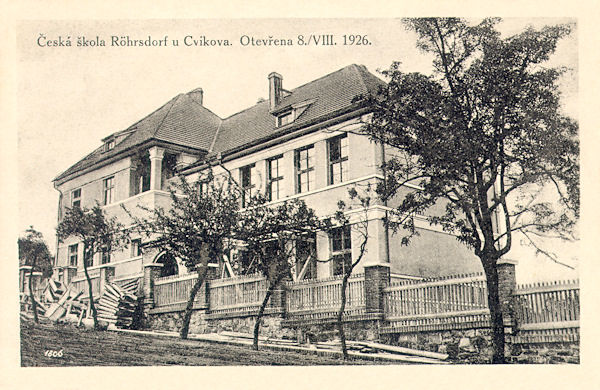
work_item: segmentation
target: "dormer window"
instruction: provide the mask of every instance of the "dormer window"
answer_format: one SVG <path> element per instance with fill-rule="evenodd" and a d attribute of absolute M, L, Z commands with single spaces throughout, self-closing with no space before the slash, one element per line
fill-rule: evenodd
<path fill-rule="evenodd" d="M 294 111 L 289 111 L 282 114 L 277 117 L 277 127 L 281 127 L 293 122 L 294 120 Z"/>
<path fill-rule="evenodd" d="M 104 145 L 104 151 L 107 152 L 115 147 L 115 140 L 113 139 L 109 139 L 111 140 L 106 141 Z"/>

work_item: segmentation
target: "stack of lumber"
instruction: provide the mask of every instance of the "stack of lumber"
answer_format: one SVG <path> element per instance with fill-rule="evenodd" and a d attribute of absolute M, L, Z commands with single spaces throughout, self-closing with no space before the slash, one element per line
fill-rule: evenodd
<path fill-rule="evenodd" d="M 138 319 L 140 308 L 141 299 L 134 294 L 137 289 L 137 279 L 136 281 L 120 286 L 110 283 L 105 285 L 104 291 L 97 304 L 98 319 L 115 325 L 120 328 L 129 329 L 134 329 L 138 327 Z"/>
<path fill-rule="evenodd" d="M 73 308 L 77 311 L 77 315 L 81 316 L 83 308 L 82 304 L 78 300 L 81 296 L 83 292 L 76 292 L 71 289 L 71 286 L 67 286 L 60 296 L 57 295 L 57 291 L 62 291 L 61 289 L 57 289 L 53 284 L 63 287 L 56 283 L 49 283 L 49 287 L 45 292 L 51 292 L 54 298 L 51 300 L 49 305 L 45 312 L 45 316 L 53 321 L 57 321 L 63 317 L 68 316 L 72 317 L 76 315 L 71 313 Z"/>
<path fill-rule="evenodd" d="M 64 295 L 67 290 L 66 286 L 62 282 L 50 279 L 47 284 L 44 290 L 44 297 L 47 303 L 55 303 Z"/>

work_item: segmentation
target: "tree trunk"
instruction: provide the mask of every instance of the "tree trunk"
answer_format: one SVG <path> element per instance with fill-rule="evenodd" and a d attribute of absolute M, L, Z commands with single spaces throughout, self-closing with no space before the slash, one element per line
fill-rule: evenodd
<path fill-rule="evenodd" d="M 97 312 L 94 301 L 91 280 L 88 271 L 87 266 L 87 262 L 86 260 L 92 257 L 91 254 L 84 250 L 84 259 L 83 263 L 84 267 L 84 273 L 87 281 L 90 305 L 90 307 L 92 314 L 94 325 L 94 329 L 98 330 L 99 328 L 97 316 Z"/>
<path fill-rule="evenodd" d="M 343 278 L 341 290 L 341 303 L 340 308 L 337 314 L 337 325 L 340 338 L 343 355 L 344 360 L 347 360 L 349 357 L 346 344 L 346 340 L 344 328 L 343 318 L 343 314 L 345 310 L 346 302 L 346 290 L 349 277 L 352 270 L 351 268 L 350 273 L 346 272 Z"/>
<path fill-rule="evenodd" d="M 30 299 L 31 299 L 34 318 L 35 323 L 39 323 L 38 315 L 37 310 L 37 304 L 35 299 L 34 298 L 33 290 L 32 285 L 32 281 L 35 264 L 35 261 L 34 261 L 31 268 L 30 272 L 29 281 L 29 287 Z"/>
<path fill-rule="evenodd" d="M 498 275 L 497 268 L 494 261 L 485 258 L 481 258 L 484 268 L 488 293 L 488 306 L 490 313 L 490 318 L 492 330 L 492 364 L 505 364 L 505 341 L 503 317 L 499 296 Z"/>
<path fill-rule="evenodd" d="M 258 341 L 260 325 L 263 315 L 270 298 L 272 295 L 275 289 L 283 278 L 279 277 L 274 281 L 270 282 L 269 287 L 263 300 L 257 316 L 254 328 L 253 339 L 253 349 L 258 351 Z"/>
<path fill-rule="evenodd" d="M 205 264 L 200 264 L 198 272 L 198 276 L 194 285 L 190 293 L 190 296 L 188 300 L 184 314 L 183 322 L 182 327 L 180 331 L 180 339 L 187 339 L 189 331 L 189 326 L 191 321 L 191 317 L 193 312 L 193 306 L 195 298 L 197 294 L 205 280 L 207 272 L 208 267 L 207 266 L 208 262 Z"/>

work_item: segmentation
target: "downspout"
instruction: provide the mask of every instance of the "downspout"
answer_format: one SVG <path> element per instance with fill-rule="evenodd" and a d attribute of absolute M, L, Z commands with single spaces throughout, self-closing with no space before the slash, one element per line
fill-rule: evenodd
<path fill-rule="evenodd" d="M 62 216 L 62 208 L 63 194 L 61 190 L 60 190 L 57 185 L 54 181 L 53 186 L 59 193 L 59 197 L 57 213 L 57 221 L 61 222 Z M 58 259 L 59 243 L 58 234 L 55 234 L 56 238 L 55 259 L 54 257 L 53 266 L 53 270 L 56 266 L 57 268 Z M 63 281 L 64 279 L 64 273 L 63 275 Z"/>
<path fill-rule="evenodd" d="M 385 259 L 386 263 L 391 265 L 390 262 L 390 253 L 389 230 L 388 223 L 384 223 L 384 236 L 385 254 L 386 258 Z M 384 186 L 386 183 L 387 178 L 383 168 L 381 168 L 385 165 L 386 159 L 385 150 L 385 146 L 382 142 L 378 142 L 380 149 L 381 166 L 380 167 L 381 172 L 384 178 Z M 387 196 L 383 201 L 383 205 L 385 208 L 385 216 L 387 222 L 389 216 L 387 207 L 388 205 Z"/>

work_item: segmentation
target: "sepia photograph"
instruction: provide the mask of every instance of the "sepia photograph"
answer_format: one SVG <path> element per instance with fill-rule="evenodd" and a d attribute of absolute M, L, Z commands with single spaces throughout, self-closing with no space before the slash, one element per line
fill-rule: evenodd
<path fill-rule="evenodd" d="M 479 367 L 494 365 L 560 366 L 577 371 L 581 365 L 580 300 L 581 245 L 580 180 L 580 21 L 574 17 L 400 17 L 381 18 L 47 19 L 15 21 L 16 196 L 13 277 L 15 322 L 18 345 L 14 360 L 20 369 L 49 366 L 58 377 L 65 368 L 255 366 L 272 373 L 273 367 L 376 366 L 389 370 Z"/>

